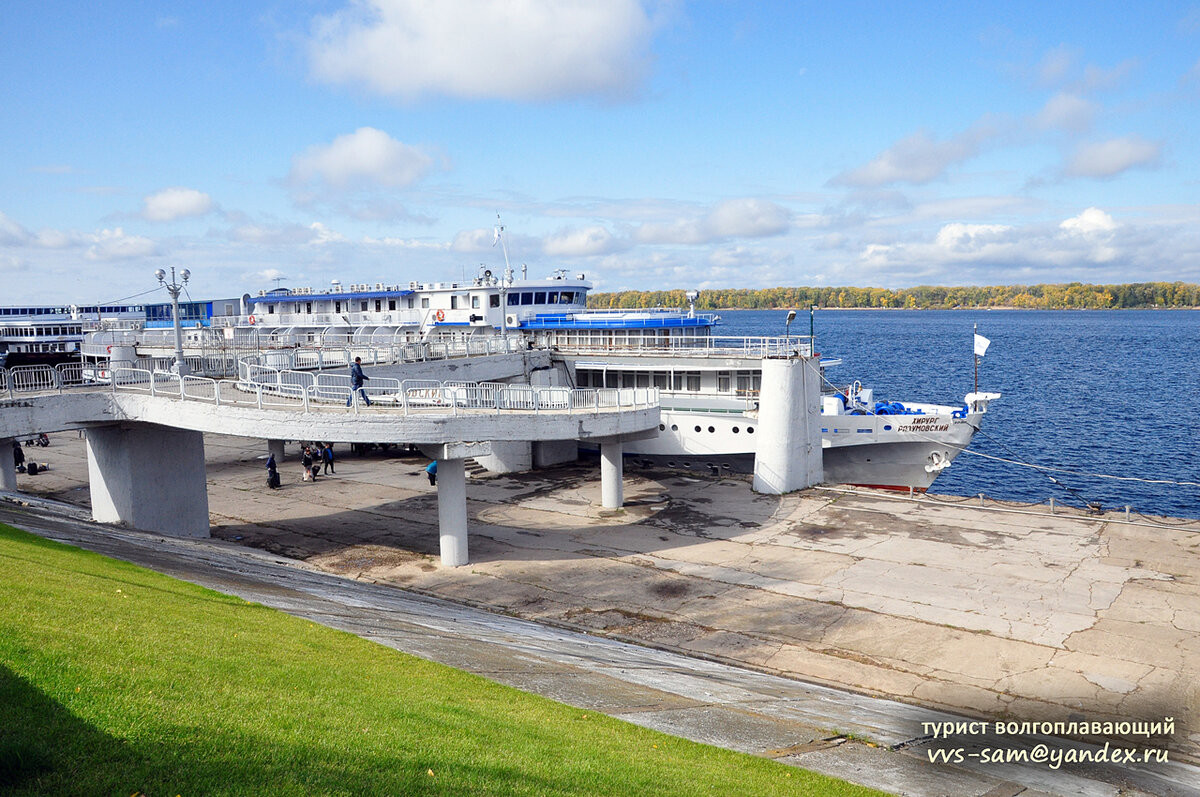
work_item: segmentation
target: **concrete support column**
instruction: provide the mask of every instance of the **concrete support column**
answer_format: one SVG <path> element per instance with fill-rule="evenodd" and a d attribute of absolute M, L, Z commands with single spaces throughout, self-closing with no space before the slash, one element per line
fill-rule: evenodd
<path fill-rule="evenodd" d="M 763 360 L 755 460 L 753 486 L 754 491 L 769 494 L 781 494 L 809 487 L 823 480 L 820 403 L 820 377 L 818 361 L 810 356 Z"/>
<path fill-rule="evenodd" d="M 538 468 L 545 468 L 561 464 L 575 462 L 578 458 L 578 442 L 574 440 L 557 440 L 553 441 L 537 441 L 533 443 L 532 455 L 533 467 Z"/>
<path fill-rule="evenodd" d="M 619 441 L 605 441 L 600 444 L 602 491 L 602 508 L 620 508 L 623 504 L 623 444 Z"/>
<path fill-rule="evenodd" d="M 119 426 L 90 428 L 87 437 L 87 454 L 93 518 L 98 522 L 120 524 L 133 528 L 178 537 L 210 537 L 203 437 L 202 433 L 177 429 L 146 423 L 129 423 Z"/>
<path fill-rule="evenodd" d="M 438 515 L 440 531 L 440 546 L 441 564 L 449 568 L 468 564 L 468 554 L 465 468 L 463 459 L 438 460 L 437 467 Z"/>
<path fill-rule="evenodd" d="M 513 473 L 530 471 L 533 460 L 531 443 L 527 441 L 490 441 L 491 454 L 476 456 L 476 461 L 490 472 L 497 473 Z"/>
<path fill-rule="evenodd" d="M 268 454 L 274 456 L 277 464 L 282 464 L 284 457 L 285 445 L 285 441 L 281 440 L 271 439 L 267 441 L 268 443 Z"/>
<path fill-rule="evenodd" d="M 17 492 L 17 485 L 15 463 L 13 455 L 14 439 L 0 439 L 0 491 Z"/>

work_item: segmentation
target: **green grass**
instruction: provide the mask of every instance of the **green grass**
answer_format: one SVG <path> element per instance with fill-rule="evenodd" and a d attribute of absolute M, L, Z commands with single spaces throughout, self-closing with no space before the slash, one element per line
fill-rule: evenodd
<path fill-rule="evenodd" d="M 770 761 L 681 740 L 525 693 L 270 609 L 0 525 L 0 793 L 107 795 L 392 795 L 422 794 L 487 795 L 868 795 L 876 792 Z"/>

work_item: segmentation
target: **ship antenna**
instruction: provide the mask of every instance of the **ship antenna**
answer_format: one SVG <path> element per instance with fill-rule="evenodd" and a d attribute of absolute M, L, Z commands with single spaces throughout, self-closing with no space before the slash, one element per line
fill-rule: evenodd
<path fill-rule="evenodd" d="M 497 213 L 497 222 L 495 228 L 493 247 L 497 241 L 501 244 L 506 266 L 506 273 L 511 273 L 506 245 L 503 234 L 504 228 L 500 221 L 500 215 Z"/>

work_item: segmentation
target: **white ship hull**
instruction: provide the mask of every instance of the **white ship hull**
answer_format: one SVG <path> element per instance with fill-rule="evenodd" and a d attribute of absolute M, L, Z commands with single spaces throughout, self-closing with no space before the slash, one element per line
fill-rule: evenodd
<path fill-rule="evenodd" d="M 920 404 L 927 414 L 882 416 L 860 415 L 831 415 L 821 417 L 824 482 L 902 490 L 925 491 L 941 473 L 972 440 L 983 413 L 968 413 L 962 418 L 954 417 L 955 407 Z M 625 443 L 624 452 L 627 457 L 677 468 L 711 472 L 753 472 L 756 447 L 757 421 L 753 412 L 707 408 L 696 410 L 666 409 L 665 401 L 658 437 Z"/>

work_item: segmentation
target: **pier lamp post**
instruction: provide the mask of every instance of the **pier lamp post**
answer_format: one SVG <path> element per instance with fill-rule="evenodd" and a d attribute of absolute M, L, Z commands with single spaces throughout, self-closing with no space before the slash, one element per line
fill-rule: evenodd
<path fill-rule="evenodd" d="M 176 282 L 175 268 L 171 266 L 170 271 L 170 281 L 166 281 L 166 273 L 162 268 L 156 269 L 155 275 L 159 282 L 166 288 L 172 299 L 175 348 L 175 364 L 173 369 L 181 378 L 190 372 L 184 358 L 183 349 L 181 321 L 178 300 L 180 292 L 190 277 L 190 271 L 186 268 L 181 270 L 179 275 L 180 281 Z"/>
<path fill-rule="evenodd" d="M 793 309 L 788 311 L 785 323 L 785 345 L 790 357 L 791 348 L 790 347 L 790 324 L 796 319 L 796 311 Z"/>

